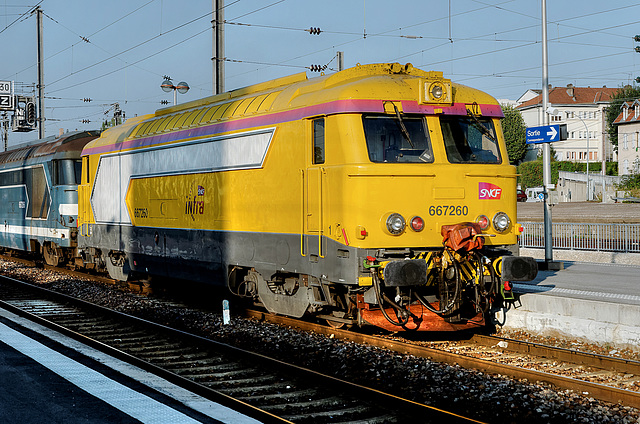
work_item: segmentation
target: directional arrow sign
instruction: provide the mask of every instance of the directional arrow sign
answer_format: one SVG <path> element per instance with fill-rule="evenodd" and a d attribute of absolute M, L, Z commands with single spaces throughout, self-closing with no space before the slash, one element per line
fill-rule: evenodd
<path fill-rule="evenodd" d="M 530 144 L 552 142 L 559 141 L 561 140 L 560 133 L 560 125 L 547 125 L 549 126 L 529 127 L 526 130 L 526 143 Z"/>

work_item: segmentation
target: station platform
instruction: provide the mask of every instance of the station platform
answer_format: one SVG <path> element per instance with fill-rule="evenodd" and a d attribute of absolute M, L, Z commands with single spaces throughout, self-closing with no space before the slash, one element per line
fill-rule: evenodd
<path fill-rule="evenodd" d="M 506 329 L 519 329 L 543 335 L 568 337 L 582 339 L 593 343 L 604 344 L 640 349 L 640 266 L 627 265 L 564 261 L 564 269 L 557 271 L 540 271 L 534 281 L 513 283 L 517 301 L 513 307 L 496 315 L 497 321 Z"/>
<path fill-rule="evenodd" d="M 98 351 L 79 342 L 6 311 L 0 309 L 0 408 L 0 422 L 15 423 L 31 423 L 42 422 L 71 424 L 82 423 L 194 423 L 257 423 L 260 422 L 188 391 L 148 372 Z"/>

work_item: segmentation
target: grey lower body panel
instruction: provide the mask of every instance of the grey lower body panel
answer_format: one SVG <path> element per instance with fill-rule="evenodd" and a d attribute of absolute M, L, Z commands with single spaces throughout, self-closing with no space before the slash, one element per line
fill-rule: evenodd
<path fill-rule="evenodd" d="M 326 237 L 322 238 L 321 253 L 317 235 L 302 237 L 296 234 L 237 232 L 182 229 L 158 229 L 154 228 L 96 224 L 91 227 L 90 236 L 79 236 L 79 248 L 95 247 L 102 250 L 104 255 L 112 250 L 125 252 L 132 271 L 159 276 L 164 276 L 221 285 L 225 284 L 230 266 L 254 267 L 266 280 L 276 273 L 295 273 L 311 275 L 322 280 L 347 284 L 357 284 L 359 257 L 366 255 L 364 250 L 346 246 Z"/>

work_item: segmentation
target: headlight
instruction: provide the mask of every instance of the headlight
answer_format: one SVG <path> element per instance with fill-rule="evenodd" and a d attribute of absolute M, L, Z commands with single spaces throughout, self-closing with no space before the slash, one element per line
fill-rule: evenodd
<path fill-rule="evenodd" d="M 510 226 L 510 220 L 507 214 L 503 212 L 499 212 L 494 216 L 493 221 L 493 226 L 495 230 L 501 233 L 506 231 Z"/>
<path fill-rule="evenodd" d="M 442 86 L 438 84 L 434 84 L 431 88 L 431 94 L 435 99 L 439 99 L 443 96 L 444 92 L 443 88 Z"/>
<path fill-rule="evenodd" d="M 404 218 L 400 214 L 396 213 L 391 213 L 388 217 L 386 221 L 386 226 L 388 231 L 393 235 L 397 235 L 401 234 L 404 230 L 406 225 Z"/>

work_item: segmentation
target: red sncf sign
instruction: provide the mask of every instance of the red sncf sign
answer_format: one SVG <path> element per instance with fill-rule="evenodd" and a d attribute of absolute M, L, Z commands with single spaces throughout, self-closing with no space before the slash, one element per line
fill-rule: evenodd
<path fill-rule="evenodd" d="M 494 184 L 485 182 L 479 182 L 479 200 L 500 200 L 502 192 L 502 188 Z"/>

